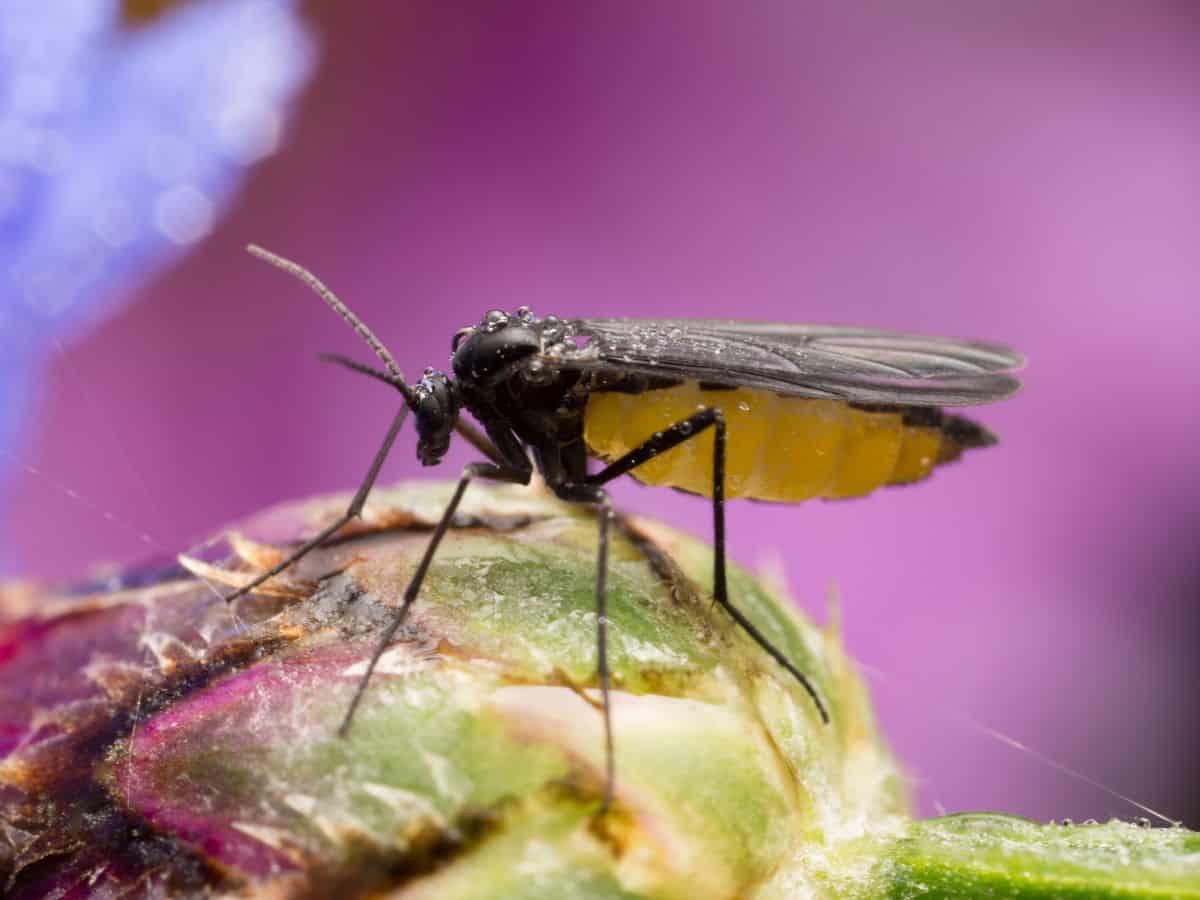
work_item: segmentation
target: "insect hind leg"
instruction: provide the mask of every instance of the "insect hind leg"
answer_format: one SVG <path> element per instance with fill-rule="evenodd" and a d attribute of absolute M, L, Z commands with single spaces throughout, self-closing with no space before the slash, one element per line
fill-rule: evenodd
<path fill-rule="evenodd" d="M 830 720 L 826 705 L 809 679 L 743 614 L 733 605 L 728 596 L 726 565 L 724 499 L 725 483 L 726 427 L 724 416 L 718 408 L 706 407 L 653 436 L 586 480 L 585 485 L 599 486 L 634 469 L 665 452 L 696 437 L 710 427 L 714 429 L 714 442 L 712 487 L 714 547 L 713 570 L 713 585 L 714 599 L 755 642 L 798 681 L 810 696 L 823 722 L 828 724 Z"/>

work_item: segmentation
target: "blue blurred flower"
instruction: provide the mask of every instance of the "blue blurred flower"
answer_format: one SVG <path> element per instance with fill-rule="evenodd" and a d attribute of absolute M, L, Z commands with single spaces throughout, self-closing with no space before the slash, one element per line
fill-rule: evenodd
<path fill-rule="evenodd" d="M 29 402 L 34 370 L 49 340 L 75 334 L 105 315 L 134 285 L 208 234 L 249 166 L 279 147 L 287 105 L 314 67 L 314 45 L 297 17 L 294 0 L 194 0 L 190 2 L 125 4 L 110 0 L 3 0 L 0 4 L 0 485 Z M 134 21 L 131 9 L 163 10 Z"/>

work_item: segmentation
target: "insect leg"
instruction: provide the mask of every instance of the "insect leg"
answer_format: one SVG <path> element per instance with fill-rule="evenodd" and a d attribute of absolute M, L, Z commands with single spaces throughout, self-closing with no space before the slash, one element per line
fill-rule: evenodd
<path fill-rule="evenodd" d="M 269 579 L 285 570 L 322 544 L 345 525 L 360 514 L 370 491 L 408 413 L 408 405 L 402 407 L 395 417 L 381 446 L 374 457 L 368 472 L 346 511 L 335 521 L 285 559 L 226 597 L 226 602 L 232 602 L 250 592 Z"/>
<path fill-rule="evenodd" d="M 660 432 L 587 479 L 588 484 L 604 484 L 703 432 L 707 428 L 714 427 L 713 482 L 712 491 L 714 544 L 713 590 L 715 599 L 744 631 L 803 686 L 813 701 L 824 723 L 830 722 L 827 708 L 812 684 L 763 633 L 731 603 L 728 596 L 726 568 L 724 502 L 726 426 L 720 409 L 704 408 Z"/>
<path fill-rule="evenodd" d="M 468 485 L 473 478 L 483 478 L 488 480 L 521 484 L 529 484 L 531 470 L 497 466 L 490 463 L 479 462 L 466 465 L 455 492 L 446 507 L 432 535 L 421 559 L 405 591 L 400 605 L 376 646 L 365 672 L 360 680 L 338 731 L 339 736 L 344 737 L 348 734 L 354 716 L 378 662 L 407 617 L 409 609 L 416 598 L 437 549 L 446 533 Z"/>
<path fill-rule="evenodd" d="M 600 813 L 604 814 L 610 807 L 613 799 L 615 780 L 615 757 L 610 700 L 610 675 L 607 656 L 607 574 L 610 528 L 613 516 L 612 506 L 606 491 L 599 487 L 585 484 L 570 484 L 558 487 L 557 492 L 563 499 L 596 504 L 599 508 L 599 528 L 595 598 L 597 618 L 597 678 L 601 695 L 605 742 L 606 778 Z"/>

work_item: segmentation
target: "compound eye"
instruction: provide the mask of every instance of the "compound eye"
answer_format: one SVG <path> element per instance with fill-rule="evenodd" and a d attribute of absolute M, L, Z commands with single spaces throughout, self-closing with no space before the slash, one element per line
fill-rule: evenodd
<path fill-rule="evenodd" d="M 509 322 L 509 315 L 502 310 L 495 309 L 486 313 L 481 322 L 481 328 L 486 333 L 493 333 L 502 329 L 507 326 Z"/>
<path fill-rule="evenodd" d="M 474 333 L 475 329 L 472 327 L 466 327 L 457 331 L 452 338 L 452 342 L 451 347 L 452 353 L 457 352 L 458 347 L 462 340 Z"/>

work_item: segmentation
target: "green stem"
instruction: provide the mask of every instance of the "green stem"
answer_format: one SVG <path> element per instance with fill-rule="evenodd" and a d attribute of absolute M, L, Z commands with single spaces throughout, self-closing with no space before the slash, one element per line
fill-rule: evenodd
<path fill-rule="evenodd" d="M 930 898 L 980 896 L 1000 898 L 1200 898 L 1200 834 L 1180 828 L 1148 828 L 1114 820 L 1099 825 L 1042 825 L 1017 817 L 989 814 L 964 814 L 909 823 L 877 849 L 879 860 L 872 869 L 866 890 L 851 895 L 870 897 L 913 897 Z"/>

